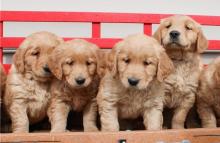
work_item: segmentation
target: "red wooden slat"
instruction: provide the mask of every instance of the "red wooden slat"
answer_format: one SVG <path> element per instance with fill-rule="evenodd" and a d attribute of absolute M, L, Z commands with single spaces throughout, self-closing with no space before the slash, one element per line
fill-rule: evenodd
<path fill-rule="evenodd" d="M 146 23 L 144 23 L 144 33 L 150 36 L 151 34 L 152 36 L 152 24 Z"/>
<path fill-rule="evenodd" d="M 209 40 L 209 48 L 210 46 L 209 50 L 220 50 L 220 40 Z"/>
<path fill-rule="evenodd" d="M 92 25 L 92 38 L 100 38 L 101 26 L 102 25 L 98 22 L 93 22 Z"/>
<path fill-rule="evenodd" d="M 87 40 L 96 44 L 102 48 L 112 48 L 114 44 L 120 40 L 122 39 L 110 38 L 81 38 Z M 0 38 L 1 42 L 2 40 L 2 45 L 0 45 L 0 47 L 3 46 L 1 47 L 8 48 L 15 48 L 19 46 L 19 44 L 24 40 L 23 36 L 22 38 L 12 37 L 8 37 L 6 38 Z M 218 40 L 209 40 L 209 46 L 208 50 L 220 50 L 220 41 Z M 73 38 L 63 38 L 66 40 L 75 39 Z"/>
<path fill-rule="evenodd" d="M 80 38 L 83 39 L 88 40 L 90 42 L 94 43 L 103 48 L 112 48 L 113 45 L 120 40 L 122 39 L 108 38 Z M 2 40 L 2 44 L 1 46 L 5 48 L 17 48 L 24 39 L 22 36 L 22 38 L 18 37 L 20 38 L 16 37 L 6 37 L 8 38 L 3 37 L 5 38 L 0 38 L 1 42 Z M 74 39 L 76 38 L 64 38 L 64 40 L 67 40 Z"/>
<path fill-rule="evenodd" d="M 4 48 L 0 47 L 0 63 L 3 63 L 3 49 Z"/>
<path fill-rule="evenodd" d="M 170 14 L 147 14 L 127 13 L 113 13 L 93 12 L 51 12 L 21 11 L 1 11 L 1 16 L 0 21 L 28 21 L 32 22 L 37 21 L 43 22 L 41 21 L 48 22 L 105 22 L 126 23 L 159 23 L 161 18 L 163 18 L 172 15 Z M 208 16 L 192 15 L 188 15 L 190 16 L 194 19 L 200 23 L 204 25 L 220 25 L 220 16 Z"/>
<path fill-rule="evenodd" d="M 5 64 L 3 65 L 6 72 L 7 73 L 8 73 L 11 66 L 11 64 Z"/>
<path fill-rule="evenodd" d="M 3 50 L 1 44 L 2 46 L 2 41 L 0 39 L 0 63 L 3 63 Z M 3 37 L 3 22 L 0 22 L 0 37 Z"/>

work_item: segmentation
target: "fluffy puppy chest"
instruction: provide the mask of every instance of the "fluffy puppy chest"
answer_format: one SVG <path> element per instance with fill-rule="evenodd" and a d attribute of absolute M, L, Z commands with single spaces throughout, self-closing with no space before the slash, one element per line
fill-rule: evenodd
<path fill-rule="evenodd" d="M 64 93 L 65 95 L 61 97 L 58 98 L 64 98 L 63 101 L 67 101 L 67 102 L 71 107 L 73 110 L 79 112 L 83 110 L 89 101 L 96 97 L 96 96 L 98 89 L 97 84 L 93 83 L 94 84 L 87 87 L 79 89 L 67 88 L 64 89 Z"/>
<path fill-rule="evenodd" d="M 138 90 L 132 90 L 128 89 L 128 90 L 122 93 L 121 92 L 121 96 L 119 99 L 117 103 L 118 109 L 118 114 L 119 118 L 136 118 L 143 115 L 143 113 L 147 108 L 151 108 L 155 106 L 159 106 L 158 102 L 156 101 L 160 101 L 157 99 L 163 99 L 158 96 L 151 96 L 151 93 L 148 93 L 151 91 L 145 90 L 140 91 Z"/>
<path fill-rule="evenodd" d="M 193 97 L 195 92 L 196 94 L 196 90 L 198 86 L 198 82 L 199 74 L 201 68 L 200 68 L 199 64 L 195 64 L 190 62 L 181 62 L 177 61 L 177 62 L 174 61 L 175 68 L 175 72 L 170 75 L 165 81 L 165 102 L 166 106 L 170 107 L 170 108 L 180 104 L 184 98 L 186 98 L 193 95 Z"/>
<path fill-rule="evenodd" d="M 138 91 L 130 91 L 123 94 L 121 95 L 123 96 L 119 99 L 118 104 L 118 114 L 120 118 L 137 118 L 142 113 L 143 109 L 143 105 L 146 100 L 147 93 L 142 92 Z"/>
<path fill-rule="evenodd" d="M 50 98 L 49 87 L 49 83 L 44 83 L 34 81 L 36 80 L 31 80 L 27 79 L 29 80 L 24 80 L 22 85 L 20 89 L 21 89 L 25 96 L 22 96 L 22 97 L 27 105 L 27 114 L 31 123 L 37 122 L 38 121 L 42 119 L 46 116 L 46 112 L 48 104 Z M 15 97 L 18 98 L 20 97 Z"/>

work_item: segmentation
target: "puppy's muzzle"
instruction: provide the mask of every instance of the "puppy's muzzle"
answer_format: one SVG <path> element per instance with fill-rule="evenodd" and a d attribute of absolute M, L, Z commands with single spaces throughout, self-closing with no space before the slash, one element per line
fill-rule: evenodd
<path fill-rule="evenodd" d="M 139 83 L 139 79 L 133 78 L 128 78 L 128 82 L 131 86 L 135 86 Z"/>
<path fill-rule="evenodd" d="M 75 80 L 78 85 L 83 85 L 85 82 L 85 78 L 81 77 L 77 77 Z"/>
<path fill-rule="evenodd" d="M 169 33 L 171 41 L 176 42 L 174 41 L 178 41 L 180 34 L 181 33 L 175 30 L 174 30 Z"/>
<path fill-rule="evenodd" d="M 43 67 L 43 71 L 44 69 L 45 74 L 50 75 L 51 73 L 50 69 L 49 69 L 48 65 L 46 65 Z"/>

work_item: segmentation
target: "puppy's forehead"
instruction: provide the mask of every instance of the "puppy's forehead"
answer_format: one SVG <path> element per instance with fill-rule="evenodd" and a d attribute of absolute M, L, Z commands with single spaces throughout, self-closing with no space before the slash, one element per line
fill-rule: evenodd
<path fill-rule="evenodd" d="M 165 22 L 169 21 L 170 22 L 180 24 L 185 24 L 187 22 L 196 24 L 196 21 L 191 18 L 191 17 L 183 15 L 175 15 L 164 19 Z"/>
<path fill-rule="evenodd" d="M 68 55 L 81 55 L 85 57 L 87 56 L 91 56 L 95 54 L 93 53 L 91 47 L 92 49 L 92 45 L 90 43 L 86 42 L 83 40 L 70 40 L 72 41 L 68 41 L 61 45 L 60 45 L 63 50 Z"/>
<path fill-rule="evenodd" d="M 49 32 L 41 31 L 43 32 L 37 32 L 30 35 L 25 39 L 23 43 L 26 45 L 29 45 L 26 47 L 54 47 L 58 45 L 62 40 L 62 39 L 58 37 L 54 34 Z M 22 48 L 24 48 L 27 46 L 22 46 Z"/>
<path fill-rule="evenodd" d="M 140 34 L 142 35 L 137 35 L 131 36 L 125 39 L 124 41 L 124 45 L 122 47 L 121 51 L 126 53 L 128 54 L 132 54 L 130 53 L 137 55 L 146 55 L 153 56 L 157 55 L 158 52 L 160 47 L 158 42 L 154 39 L 145 35 L 144 35 Z"/>

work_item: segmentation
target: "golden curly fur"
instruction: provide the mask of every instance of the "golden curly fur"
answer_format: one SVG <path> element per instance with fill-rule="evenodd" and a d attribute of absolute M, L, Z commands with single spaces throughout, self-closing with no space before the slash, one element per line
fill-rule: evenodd
<path fill-rule="evenodd" d="M 57 78 L 52 83 L 51 91 L 52 97 L 51 104 L 48 111 L 48 115 L 51 123 L 51 132 L 65 132 L 66 128 L 68 114 L 71 109 L 75 111 L 83 111 L 83 123 L 84 131 L 96 131 L 98 130 L 96 126 L 97 110 L 96 96 L 98 91 L 99 79 L 98 73 L 102 73 L 104 71 L 98 72 L 98 66 L 99 58 L 98 60 L 99 49 L 96 45 L 80 39 L 76 39 L 74 40 L 68 41 L 58 46 L 58 48 L 53 51 L 50 57 L 49 66 L 52 72 Z"/>
<path fill-rule="evenodd" d="M 202 127 L 209 128 L 220 126 L 220 57 L 218 57 L 218 58 L 208 65 L 208 67 L 204 69 L 200 77 L 200 82 L 197 97 L 197 108 L 200 117 L 202 121 Z"/>
<path fill-rule="evenodd" d="M 34 33 L 29 36 L 24 40 L 16 51 L 13 57 L 13 63 L 9 73 L 8 78 L 6 84 L 6 93 L 4 97 L 4 103 L 12 121 L 12 128 L 13 132 L 29 132 L 29 123 L 35 123 L 45 118 L 48 104 L 50 97 L 49 89 L 50 87 L 50 81 L 53 76 L 47 66 L 48 62 L 48 56 L 54 49 L 57 45 L 63 42 L 63 40 L 55 35 L 51 33 L 43 31 L 44 32 L 40 32 Z"/>
<path fill-rule="evenodd" d="M 131 35 L 116 44 L 110 53 L 107 61 L 108 69 L 105 74 L 101 81 L 98 95 L 97 99 L 101 121 L 101 125 L 102 131 L 119 131 L 119 124 L 118 119 L 133 119 L 142 116 L 144 119 L 144 124 L 146 129 L 153 130 L 158 130 L 162 128 L 163 118 L 162 119 L 164 88 L 161 82 L 172 72 L 173 66 L 171 61 L 166 54 L 165 51 L 156 40 L 143 34 L 134 34 L 136 35 Z"/>
<path fill-rule="evenodd" d="M 154 36 L 161 44 L 165 49 L 168 55 L 172 60 L 174 64 L 175 68 L 175 72 L 170 75 L 165 81 L 166 89 L 165 105 L 166 107 L 174 109 L 174 114 L 172 120 L 172 128 L 184 128 L 184 123 L 187 115 L 189 111 L 194 104 L 195 100 L 195 95 L 198 85 L 198 80 L 200 72 L 202 69 L 202 64 L 200 58 L 200 54 L 207 48 L 208 42 L 203 33 L 199 24 L 191 18 L 187 16 L 179 15 L 175 15 L 177 16 L 172 16 L 161 20 L 160 26 L 154 34 Z"/>

